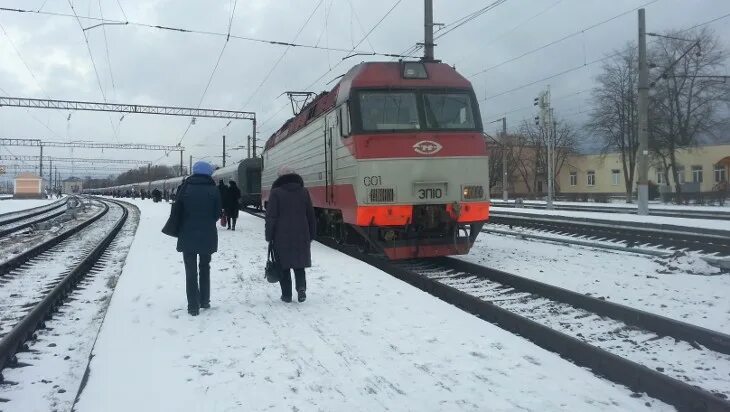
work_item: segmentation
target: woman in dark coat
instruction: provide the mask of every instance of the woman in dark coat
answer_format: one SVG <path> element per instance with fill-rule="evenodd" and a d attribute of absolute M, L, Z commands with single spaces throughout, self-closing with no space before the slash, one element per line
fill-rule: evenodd
<path fill-rule="evenodd" d="M 305 188 L 302 177 L 288 169 L 283 168 L 279 172 L 279 176 L 272 186 L 266 209 L 265 235 L 268 242 L 273 242 L 275 255 L 282 268 L 280 283 L 282 294 L 281 299 L 285 302 L 291 302 L 292 295 L 291 270 L 294 271 L 299 303 L 306 300 L 306 287 L 305 268 L 311 267 L 311 256 L 310 245 L 316 236 L 316 224 L 314 211 L 309 193 Z"/>
<path fill-rule="evenodd" d="M 227 196 L 228 187 L 224 183 L 223 179 L 220 179 L 218 184 L 218 188 L 220 196 L 221 202 L 224 204 Z M 224 205 L 220 212 L 220 216 L 221 218 L 225 217 L 225 209 L 224 211 L 225 205 Z"/>
<path fill-rule="evenodd" d="M 241 196 L 241 193 L 235 182 L 231 180 L 229 183 L 229 186 L 226 191 L 226 196 L 224 199 L 224 205 L 225 213 L 227 220 L 227 229 L 231 230 L 235 230 L 236 222 L 239 215 L 239 200 Z"/>
<path fill-rule="evenodd" d="M 210 308 L 210 267 L 211 255 L 217 251 L 218 241 L 216 223 L 220 216 L 221 204 L 220 195 L 212 178 L 213 168 L 209 163 L 199 161 L 193 165 L 193 175 L 187 178 L 177 191 L 176 202 L 182 202 L 182 216 L 176 251 L 183 253 L 186 275 L 186 288 L 189 314 L 197 316 L 200 308 Z M 195 266 L 199 257 L 199 273 Z M 200 287 L 198 290 L 198 275 L 200 279 Z"/>

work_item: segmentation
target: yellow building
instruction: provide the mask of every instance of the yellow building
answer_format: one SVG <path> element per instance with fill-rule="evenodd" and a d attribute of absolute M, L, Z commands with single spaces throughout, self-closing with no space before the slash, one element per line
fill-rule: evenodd
<path fill-rule="evenodd" d="M 620 195 L 625 193 L 624 173 L 619 153 L 610 153 L 606 154 L 578 155 L 570 156 L 557 178 L 561 193 L 611 194 Z M 678 177 L 684 192 L 713 192 L 727 183 L 730 172 L 730 144 L 720 145 L 703 146 L 677 151 L 678 169 Z M 670 182 L 665 179 L 666 174 L 659 162 L 651 162 L 649 170 L 649 180 L 660 186 L 674 186 L 671 170 L 668 174 Z M 638 174 L 634 174 L 634 183 L 638 180 Z M 633 185 L 635 192 L 637 184 Z"/>
<path fill-rule="evenodd" d="M 14 198 L 29 198 L 36 199 L 43 198 L 43 180 L 39 176 L 32 173 L 21 173 L 14 178 Z"/>

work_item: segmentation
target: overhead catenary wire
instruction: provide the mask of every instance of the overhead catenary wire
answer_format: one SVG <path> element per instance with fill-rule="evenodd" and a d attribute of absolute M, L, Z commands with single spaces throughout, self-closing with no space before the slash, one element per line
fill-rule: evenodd
<path fill-rule="evenodd" d="M 107 64 L 108 66 L 113 92 L 113 96 L 116 96 L 116 88 L 111 61 L 107 35 L 106 28 L 105 26 L 102 26 L 105 47 Z M 104 18 L 102 6 L 102 1 L 98 0 L 99 12 L 102 19 Z"/>
<path fill-rule="evenodd" d="M 14 51 L 29 73 L 38 87 L 49 100 L 50 97 L 43 87 L 33 71 L 30 67 L 27 62 L 23 57 L 19 50 L 1 22 L 0 24 L 0 28 L 8 41 L 11 47 Z"/>
<path fill-rule="evenodd" d="M 102 19 L 98 17 L 79 15 L 77 18 L 97 22 L 98 24 L 85 28 L 86 31 L 102 25 L 126 26 L 127 25 L 168 31 L 180 33 L 222 37 L 229 37 L 237 40 L 269 44 L 269 45 L 285 47 L 294 47 L 326 51 L 345 52 L 352 53 L 351 49 L 343 48 L 322 46 L 300 43 L 283 41 L 231 34 L 224 32 L 218 32 L 193 29 L 132 21 L 125 21 L 109 19 Z M 65 13 L 56 12 L 40 11 L 14 8 L 0 7 L 0 12 L 7 12 L 24 13 L 62 17 L 74 18 L 74 15 Z M 373 55 L 387 57 L 407 57 L 395 53 L 385 52 L 376 52 L 374 53 L 363 50 L 362 53 L 369 53 Z"/>
<path fill-rule="evenodd" d="M 272 66 L 268 71 L 264 77 L 254 90 L 245 101 L 241 108 L 245 109 L 258 92 L 263 86 L 284 58 L 289 51 L 290 47 L 286 47 L 285 49 Z M 323 0 L 319 0 L 316 4 L 314 8 L 305 21 L 300 27 L 293 39 L 292 43 L 296 41 L 310 21 L 323 2 Z"/>
<path fill-rule="evenodd" d="M 650 5 L 659 1 L 660 0 L 652 0 L 641 5 L 596 23 L 552 41 L 514 57 L 484 69 L 466 77 L 472 78 L 478 75 L 483 74 L 497 68 L 521 59 L 527 56 L 579 35 L 615 20 L 639 9 Z"/>

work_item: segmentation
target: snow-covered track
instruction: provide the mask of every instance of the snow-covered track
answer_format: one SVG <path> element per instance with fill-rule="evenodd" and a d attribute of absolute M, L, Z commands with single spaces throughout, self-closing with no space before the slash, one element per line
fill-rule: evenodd
<path fill-rule="evenodd" d="M 673 405 L 680 411 L 730 411 L 730 403 L 727 399 L 730 378 L 726 366 L 730 365 L 730 336 L 656 315 L 580 294 L 528 279 L 450 258 L 412 261 L 389 261 L 380 257 L 361 253 L 356 248 L 342 245 L 331 239 L 323 238 L 318 241 L 378 268 L 424 291 L 515 334 L 520 335 L 538 345 L 615 382 Z M 691 361 L 703 361 L 707 370 L 688 369 L 682 370 L 672 369 L 659 354 L 639 353 L 642 349 L 656 345 L 666 349 L 669 344 L 675 344 L 663 354 L 671 353 L 674 361 L 693 350 Z M 612 342 L 578 328 L 576 321 L 583 326 L 588 322 L 605 322 L 613 327 L 614 338 L 633 344 L 627 353 L 605 347 Z M 485 290 L 496 291 L 494 295 L 478 296 L 468 282 L 459 281 L 472 276 Z M 653 362 L 662 366 L 650 367 L 629 358 L 631 353 L 642 355 L 649 365 Z M 252 215 L 262 218 L 264 213 L 244 210 Z M 518 311 L 513 302 L 526 302 Z M 701 380 L 702 387 L 691 379 Z M 647 341 L 634 342 L 642 337 Z M 534 314 L 543 315 L 537 320 Z"/>
<path fill-rule="evenodd" d="M 64 210 L 69 198 L 64 198 L 50 204 L 29 209 L 0 214 L 0 230 L 9 225 L 24 220 L 56 210 Z"/>
<path fill-rule="evenodd" d="M 67 209 L 67 201 L 65 198 L 64 201 L 60 202 L 56 206 L 45 211 L 31 213 L 25 216 L 20 216 L 9 220 L 12 221 L 0 223 L 0 238 L 4 237 L 8 235 L 22 230 L 37 224 L 57 217 L 65 213 Z"/>
<path fill-rule="evenodd" d="M 325 239 L 324 244 L 335 247 L 441 299 L 513 333 L 520 335 L 538 345 L 639 393 L 643 392 L 685 411 L 729 411 L 730 403 L 726 400 L 728 379 L 726 366 L 730 364 L 730 357 L 726 353 L 730 337 L 694 326 L 578 294 L 501 272 L 449 258 L 399 262 L 393 262 L 365 255 Z M 697 359 L 706 362 L 707 371 L 673 369 L 662 356 L 670 353 L 673 360 L 679 359 L 690 350 L 696 351 L 687 363 Z M 613 341 L 592 332 L 601 330 L 599 322 L 610 325 Z M 651 353 L 651 347 L 655 344 L 664 349 L 673 344 L 669 352 Z M 718 352 L 700 345 L 693 337 L 722 350 Z M 637 362 L 636 357 L 662 367 L 647 366 Z M 635 324 L 652 325 L 649 331 Z M 562 300 L 581 302 L 573 306 Z M 624 350 L 617 350 L 612 344 L 622 346 Z M 653 328 L 664 331 L 660 333 L 652 332 Z M 684 379 L 677 379 L 675 375 L 684 375 Z M 490 280 L 494 276 L 502 281 Z M 640 355 L 632 358 L 631 353 Z"/>
<path fill-rule="evenodd" d="M 102 256 L 124 225 L 129 214 L 128 209 L 123 203 L 111 200 L 103 200 L 106 212 L 96 220 L 96 224 L 85 228 L 82 232 L 77 232 L 78 236 L 45 252 L 49 257 L 60 262 L 50 261 L 42 256 L 17 270 L 24 272 L 10 274 L 11 280 L 20 279 L 12 286 L 23 290 L 23 294 L 6 291 L 9 285 L 0 286 L 0 291 L 19 300 L 13 303 L 3 301 L 3 305 L 11 310 L 3 314 L 0 320 L 0 328 L 12 322 L 12 330 L 0 330 L 0 373 L 5 367 L 17 364 L 16 353 L 27 348 L 25 342 L 33 337 L 36 329 L 44 326 L 44 321 L 49 318 L 84 277 L 98 264 L 103 264 Z M 51 272 L 55 264 L 56 273 Z M 17 314 L 22 314 L 16 321 Z"/>
<path fill-rule="evenodd" d="M 603 241 L 621 242 L 629 247 L 640 246 L 650 246 L 674 250 L 686 250 L 702 252 L 710 254 L 730 255 L 730 232 L 725 231 L 669 225 L 613 221 L 572 217 L 523 215 L 501 211 L 490 213 L 490 223 L 512 227 L 520 227 L 553 234 L 564 235 L 585 239 Z"/>
<path fill-rule="evenodd" d="M 1 263 L 0 264 L 0 278 L 11 271 L 54 247 L 98 220 L 108 212 L 109 208 L 107 204 L 103 203 L 103 208 L 99 213 L 84 221 L 78 225 L 28 249 Z"/>
<path fill-rule="evenodd" d="M 649 213 L 654 216 L 713 220 L 726 220 L 730 219 L 730 211 L 709 211 L 692 209 L 674 210 L 658 208 L 652 208 Z M 637 208 L 605 205 L 575 205 L 553 204 L 553 210 L 607 213 L 632 214 L 637 214 Z M 516 208 L 515 203 L 508 203 L 497 200 L 492 200 L 492 205 L 501 208 Z M 534 209 L 546 209 L 546 205 L 537 203 L 523 203 L 519 208 Z"/>

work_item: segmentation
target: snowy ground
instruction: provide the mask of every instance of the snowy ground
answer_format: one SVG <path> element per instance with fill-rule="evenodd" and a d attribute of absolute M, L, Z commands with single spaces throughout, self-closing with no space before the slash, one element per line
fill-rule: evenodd
<path fill-rule="evenodd" d="M 121 274 L 124 263 L 136 229 L 139 215 L 136 211 L 132 210 L 125 225 L 102 259 L 105 263 L 99 270 L 95 270 L 80 283 L 82 287 L 74 291 L 51 320 L 46 322 L 47 328 L 37 331 L 38 339 L 30 344 L 30 351 L 17 354 L 19 361 L 30 366 L 2 371 L 6 380 L 15 383 L 11 385 L 0 385 L 0 398 L 8 399 L 7 403 L 0 402 L 0 411 L 21 411 L 25 412 L 70 411 L 86 370 L 90 354 L 118 278 Z"/>
<path fill-rule="evenodd" d="M 680 211 L 684 210 L 710 212 L 730 212 L 730 201 L 724 206 L 692 205 L 684 205 L 666 204 L 659 202 L 649 202 L 649 210 L 663 210 Z M 604 207 L 634 209 L 635 211 L 638 207 L 636 203 L 628 204 L 623 201 L 616 201 L 608 203 L 582 202 L 577 202 L 559 201 L 554 203 L 555 205 L 562 206 Z M 524 200 L 523 203 L 529 205 L 545 205 L 546 201 L 532 200 Z M 505 203 L 500 199 L 491 198 L 494 205 L 498 205 Z M 510 204 L 514 204 L 516 200 L 512 199 L 507 202 Z"/>
<path fill-rule="evenodd" d="M 510 214 L 535 215 L 540 217 L 547 216 L 563 216 L 579 218 L 625 222 L 632 222 L 680 226 L 684 226 L 694 228 L 730 231 L 730 221 L 688 218 L 681 218 L 654 216 L 642 216 L 618 213 L 587 212 L 579 211 L 551 210 L 518 208 L 509 208 L 494 206 L 491 209 L 492 212 L 502 212 Z"/>
<path fill-rule="evenodd" d="M 0 202 L 0 214 L 10 213 L 13 212 L 33 208 L 50 204 L 59 199 L 8 199 Z"/>
<path fill-rule="evenodd" d="M 601 296 L 611 301 L 730 334 L 730 301 L 727 297 L 727 292 L 730 288 L 730 275 L 719 275 L 719 270 L 710 266 L 693 254 L 681 257 L 661 258 L 651 258 L 628 253 L 599 250 L 578 246 L 558 245 L 544 242 L 516 239 L 512 237 L 481 233 L 469 255 L 460 258 L 468 261 L 597 297 Z"/>
<path fill-rule="evenodd" d="M 89 378 L 75 409 L 79 412 L 146 410 L 224 411 L 255 410 L 293 411 L 460 410 L 647 410 L 645 403 L 660 411 L 669 407 L 645 396 L 633 397 L 628 389 L 612 384 L 524 340 L 461 311 L 367 265 L 318 244 L 313 245 L 314 266 L 308 273 L 308 300 L 303 304 L 279 302 L 279 286 L 267 284 L 263 278 L 265 247 L 262 220 L 242 213 L 237 232 L 220 230 L 220 251 L 212 261 L 212 308 L 193 318 L 185 310 L 184 273 L 180 255 L 175 252 L 175 240 L 159 233 L 170 206 L 136 200 L 141 209 L 140 226 L 93 352 Z"/>

